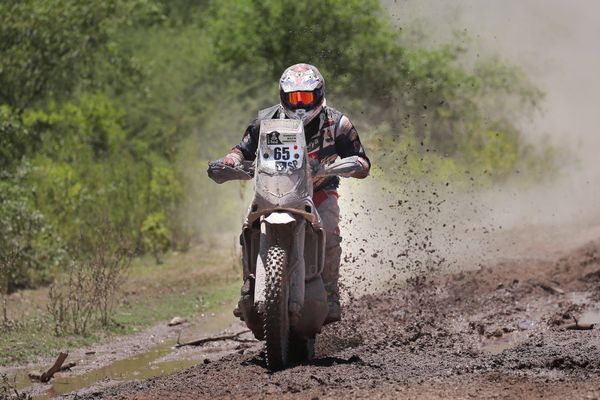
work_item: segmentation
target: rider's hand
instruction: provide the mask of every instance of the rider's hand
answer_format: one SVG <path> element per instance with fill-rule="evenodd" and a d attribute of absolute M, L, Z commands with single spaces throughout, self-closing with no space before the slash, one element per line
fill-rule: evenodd
<path fill-rule="evenodd" d="M 226 156 L 223 159 L 223 163 L 228 166 L 233 167 L 235 167 L 236 162 L 235 161 L 232 157 Z"/>
<path fill-rule="evenodd" d="M 228 166 L 231 167 L 236 167 L 242 164 L 243 156 L 240 154 L 236 152 L 232 152 L 228 154 L 223 158 L 223 163 Z"/>

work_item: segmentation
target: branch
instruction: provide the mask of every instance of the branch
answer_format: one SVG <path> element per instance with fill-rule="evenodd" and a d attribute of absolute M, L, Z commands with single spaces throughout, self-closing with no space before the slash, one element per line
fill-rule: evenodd
<path fill-rule="evenodd" d="M 212 337 L 205 338 L 196 340 L 189 342 L 184 343 L 180 343 L 180 336 L 177 340 L 176 348 L 187 346 L 200 346 L 206 343 L 213 342 L 230 340 L 243 343 L 250 342 L 256 342 L 256 339 L 242 339 L 238 337 L 244 334 L 252 331 L 249 330 L 244 330 L 232 335 L 228 335 Z"/>
<path fill-rule="evenodd" d="M 44 383 L 50 381 L 54 375 L 56 373 L 60 371 L 64 371 L 69 369 L 76 365 L 74 363 L 70 363 L 64 366 L 62 365 L 68 356 L 68 353 L 63 353 L 61 352 L 55 361 L 52 367 L 45 372 L 44 373 L 32 372 L 29 373 L 29 378 L 37 380 Z"/>

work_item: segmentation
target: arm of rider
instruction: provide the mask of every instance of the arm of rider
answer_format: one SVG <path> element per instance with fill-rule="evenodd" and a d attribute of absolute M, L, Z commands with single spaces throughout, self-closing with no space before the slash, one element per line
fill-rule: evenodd
<path fill-rule="evenodd" d="M 248 125 L 240 143 L 231 149 L 230 153 L 223 158 L 223 163 L 228 166 L 235 168 L 239 167 L 244 161 L 253 161 L 255 158 L 258 145 L 258 139 L 260 127 L 260 121 L 256 119 Z"/>
<path fill-rule="evenodd" d="M 331 164 L 324 166 L 324 174 L 344 177 L 351 177 L 361 179 L 366 178 L 369 174 L 371 164 L 360 141 L 358 134 L 354 126 L 345 115 L 341 117 L 336 130 L 335 141 L 336 151 L 340 158 Z"/>
<path fill-rule="evenodd" d="M 322 165 L 312 164 L 313 171 L 313 175 L 317 177 L 331 176 L 350 177 L 362 178 L 368 174 L 370 165 L 365 159 L 360 156 L 351 156 L 349 157 L 341 158 L 328 165 Z"/>

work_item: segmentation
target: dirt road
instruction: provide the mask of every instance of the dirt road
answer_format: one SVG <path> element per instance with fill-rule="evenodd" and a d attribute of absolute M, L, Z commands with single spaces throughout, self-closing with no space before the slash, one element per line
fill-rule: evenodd
<path fill-rule="evenodd" d="M 327 327 L 319 338 L 317 359 L 309 365 L 298 365 L 282 372 L 270 373 L 266 370 L 260 346 L 240 347 L 237 352 L 217 361 L 204 363 L 175 374 L 88 393 L 87 398 L 144 399 L 253 398 L 423 398 L 427 399 L 446 398 L 600 398 L 600 241 L 595 241 L 554 259 L 510 261 L 484 267 L 479 270 L 428 278 L 414 278 L 404 287 L 383 294 L 366 296 L 354 301 L 347 307 L 344 321 Z M 588 328 L 594 323 L 592 329 L 566 329 L 575 327 Z"/>

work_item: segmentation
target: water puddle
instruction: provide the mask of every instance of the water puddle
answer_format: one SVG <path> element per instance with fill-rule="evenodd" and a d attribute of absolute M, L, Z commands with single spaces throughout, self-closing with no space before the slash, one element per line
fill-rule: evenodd
<path fill-rule="evenodd" d="M 18 391 L 32 391 L 33 399 L 40 400 L 50 399 L 57 396 L 91 387 L 95 385 L 112 381 L 122 382 L 146 379 L 175 372 L 197 364 L 210 353 L 219 352 L 220 348 L 187 348 L 175 349 L 176 339 L 168 339 L 145 352 L 113 362 L 106 366 L 90 370 L 80 375 L 68 375 L 68 373 L 59 373 L 47 384 L 32 383 L 27 376 L 30 369 L 20 369 L 9 373 L 10 380 L 15 382 Z M 232 306 L 228 304 L 216 313 L 201 319 L 192 324 L 182 328 L 181 342 L 208 336 L 222 331 L 236 322 L 231 312 Z M 86 364 L 86 360 L 82 360 L 82 366 Z M 174 335 L 178 331 L 174 330 Z"/>
<path fill-rule="evenodd" d="M 47 392 L 42 395 L 34 397 L 34 399 L 48 399 L 55 396 L 83 389 L 105 380 L 126 381 L 150 378 L 188 367 L 197 363 L 197 360 L 178 360 L 162 363 L 154 363 L 159 359 L 169 354 L 173 351 L 172 347 L 176 341 L 168 341 L 153 348 L 149 351 L 127 359 L 117 361 L 105 367 L 91 371 L 82 375 L 57 377 L 51 381 L 51 385 Z"/>

